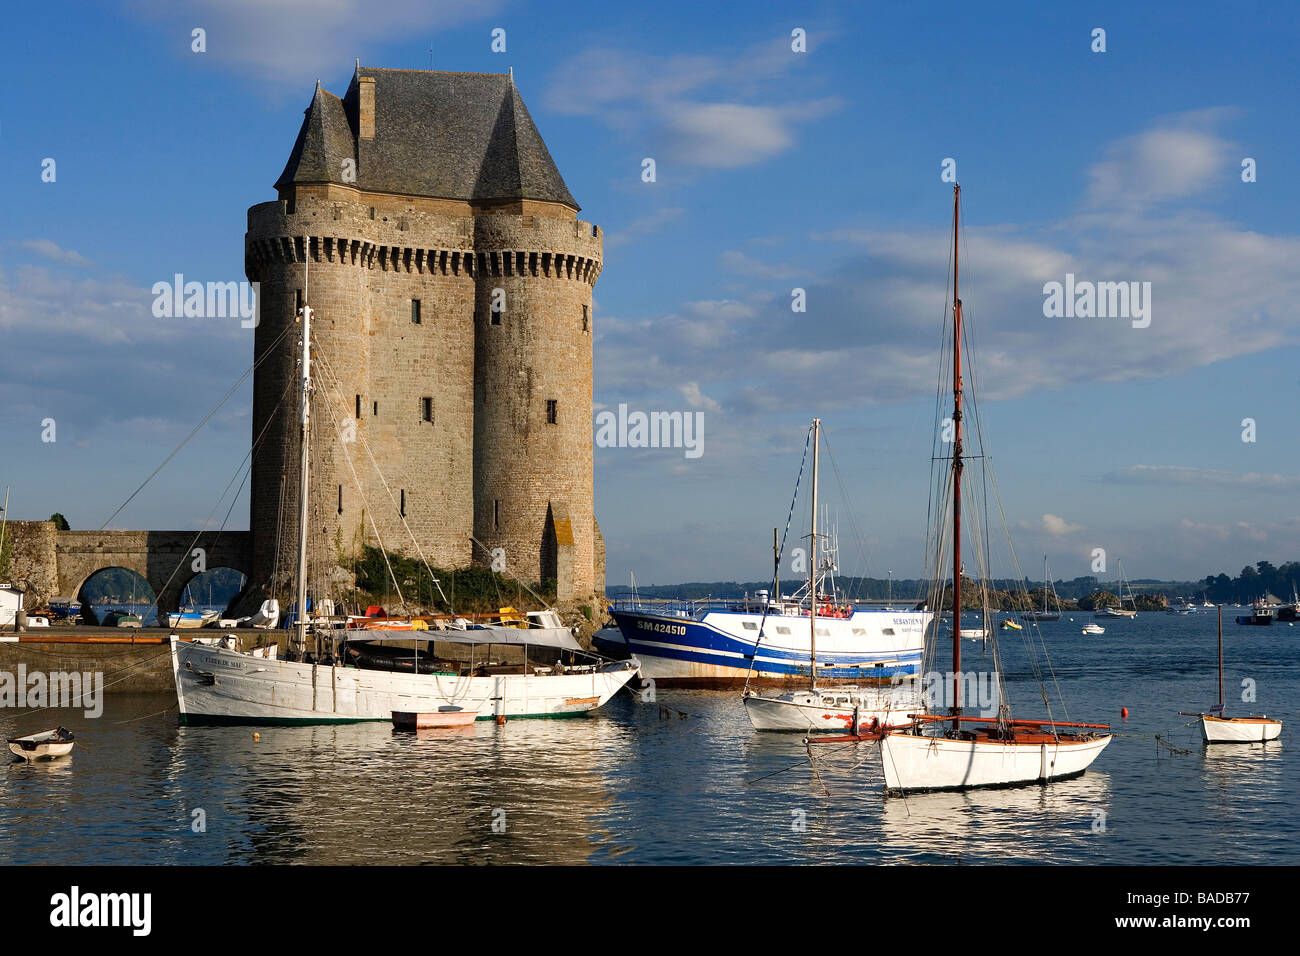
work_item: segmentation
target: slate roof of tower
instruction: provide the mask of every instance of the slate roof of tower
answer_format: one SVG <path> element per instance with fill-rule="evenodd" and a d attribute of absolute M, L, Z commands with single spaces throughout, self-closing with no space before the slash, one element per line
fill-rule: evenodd
<path fill-rule="evenodd" d="M 359 68 L 342 99 L 317 87 L 287 164 L 275 185 L 278 190 L 292 184 L 338 183 L 370 191 L 478 202 L 525 199 L 563 203 L 578 208 L 509 75 Z M 375 136 L 372 140 L 359 139 L 359 77 L 373 77 L 375 90 Z M 344 180 L 344 159 L 355 159 L 355 183 Z"/>

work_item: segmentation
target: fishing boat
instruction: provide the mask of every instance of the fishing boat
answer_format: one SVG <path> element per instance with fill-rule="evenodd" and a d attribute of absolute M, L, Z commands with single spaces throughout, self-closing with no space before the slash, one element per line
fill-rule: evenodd
<path fill-rule="evenodd" d="M 816 532 L 817 516 L 814 506 L 812 547 L 817 559 L 810 563 L 808 580 L 792 595 L 781 594 L 778 570 L 786 542 L 773 540 L 773 590 L 738 599 L 673 602 L 653 602 L 634 597 L 614 603 L 610 609 L 627 653 L 640 660 L 643 675 L 661 685 L 749 689 L 756 686 L 781 686 L 801 690 L 811 686 L 813 677 L 828 684 L 883 683 L 918 674 L 926 626 L 934 615 L 920 604 L 908 610 L 856 607 L 838 597 L 834 583 L 838 545 L 834 536 Z M 815 471 L 819 455 L 820 419 L 810 424 L 799 475 L 811 451 Z"/>
<path fill-rule="evenodd" d="M 1099 635 L 1105 633 L 1105 629 L 1101 626 L 1094 623 L 1086 624 L 1081 630 L 1082 635 Z"/>
<path fill-rule="evenodd" d="M 777 609 L 782 613 L 764 614 L 758 625 L 753 650 L 750 654 L 751 672 L 758 654 L 765 650 L 764 637 L 772 632 L 789 634 L 795 627 L 808 636 L 808 689 L 779 694 L 762 694 L 747 685 L 742 695 L 743 705 L 755 731 L 802 731 L 811 732 L 877 729 L 892 725 L 920 706 L 920 699 L 913 689 L 841 687 L 833 691 L 818 689 L 818 638 L 824 651 L 840 652 L 828 662 L 831 677 L 836 663 L 846 663 L 844 653 L 853 647 L 842 639 L 847 635 L 833 632 L 829 621 L 841 622 L 840 631 L 853 630 L 855 621 L 866 615 L 835 610 L 834 602 L 819 607 L 819 595 L 829 573 L 834 569 L 834 561 L 821 553 L 817 519 L 821 420 L 814 419 L 811 426 L 812 458 L 811 525 L 810 529 L 811 555 L 807 588 L 809 597 L 807 614 L 792 617 L 784 606 Z M 779 569 L 779 553 L 775 563 Z"/>
<path fill-rule="evenodd" d="M 1054 583 L 1050 575 L 1047 556 L 1044 555 L 1044 575 L 1045 583 L 1043 589 L 1043 606 L 1041 610 L 1029 610 L 1022 613 L 1023 620 L 1046 622 L 1059 621 L 1061 617 L 1059 609 L 1060 603 L 1054 587 Z M 1049 607 L 1048 594 L 1050 590 L 1052 600 L 1058 609 L 1053 611 Z"/>
<path fill-rule="evenodd" d="M 73 734 L 64 727 L 54 729 L 19 737 L 9 738 L 7 742 L 10 752 L 23 760 L 32 761 L 57 758 L 68 754 L 73 750 L 75 738 Z"/>
<path fill-rule="evenodd" d="M 1265 742 L 1277 739 L 1282 731 L 1282 721 L 1259 715 L 1231 718 L 1224 716 L 1222 607 L 1218 607 L 1218 704 L 1204 713 L 1180 712 L 1180 715 L 1198 717 L 1204 743 L 1248 743 Z"/>
<path fill-rule="evenodd" d="M 517 717 L 560 717 L 586 714 L 603 705 L 638 673 L 638 660 L 608 661 L 583 650 L 567 627 L 543 626 L 522 628 L 484 625 L 434 632 L 406 626 L 356 628 L 332 614 L 331 601 L 309 602 L 307 551 L 312 394 L 311 309 L 307 295 L 312 243 L 305 239 L 299 392 L 298 560 L 292 642 L 283 659 L 268 659 L 219 641 L 216 645 L 170 637 L 170 649 L 180 723 L 312 724 L 391 720 L 394 712 L 437 713 L 450 706 L 475 713 L 478 719 Z M 469 649 L 470 661 L 438 657 L 434 641 Z M 510 652 L 516 659 L 507 663 L 493 657 L 494 647 Z M 387 643 L 405 645 L 395 654 Z M 431 670 L 423 665 L 431 658 L 435 665 Z"/>
<path fill-rule="evenodd" d="M 878 740 L 887 794 L 1041 783 L 1082 774 L 1110 743 L 1109 726 L 1054 720 L 1046 692 L 1041 695 L 1050 715 L 1043 719 L 1012 718 L 1005 691 L 999 678 L 996 716 L 967 716 L 963 714 L 962 644 L 958 627 L 954 627 L 951 643 L 952 704 L 948 713 L 917 714 L 914 723 L 902 729 L 885 731 Z M 960 186 L 955 185 L 953 202 L 952 263 L 952 440 L 950 454 L 933 453 L 932 462 L 946 462 L 951 474 L 934 483 L 938 519 L 933 537 L 934 594 L 943 594 L 946 547 L 951 544 L 952 620 L 960 622 L 963 596 L 962 529 L 963 471 L 967 455 L 963 431 L 963 315 L 959 290 Z M 969 411 L 972 420 L 973 458 L 989 469 L 983 430 L 977 419 L 978 404 L 972 401 Z M 1001 678 L 1001 659 L 995 638 L 992 642 L 994 672 Z M 981 567 L 989 568 L 988 555 L 977 551 Z M 935 639 L 927 645 L 927 659 L 938 650 Z M 976 542 L 988 541 L 977 525 L 973 537 Z M 1026 641 L 1027 650 L 1035 654 L 1033 643 Z"/>
<path fill-rule="evenodd" d="M 1245 616 L 1235 616 L 1235 621 L 1238 625 L 1257 626 L 1272 626 L 1277 616 L 1276 611 L 1273 607 L 1258 601 L 1252 608 L 1252 614 Z"/>

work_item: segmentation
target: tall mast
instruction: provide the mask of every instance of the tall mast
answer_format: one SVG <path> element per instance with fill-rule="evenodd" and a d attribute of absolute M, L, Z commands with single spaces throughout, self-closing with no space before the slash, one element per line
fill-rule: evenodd
<path fill-rule="evenodd" d="M 815 642 L 817 611 L 817 586 L 816 579 L 818 555 L 817 544 L 818 473 L 819 461 L 819 437 L 820 419 L 813 419 L 813 445 L 814 449 L 812 473 L 812 499 L 810 586 L 810 636 L 811 658 L 811 690 L 816 691 L 816 653 Z"/>
<path fill-rule="evenodd" d="M 307 618 L 306 613 L 307 587 L 307 533 L 308 511 L 311 372 L 310 365 L 310 323 L 311 309 L 308 303 L 308 288 L 310 253 L 310 235 L 304 238 L 304 272 L 303 305 L 301 312 L 302 330 L 300 413 L 300 465 L 297 588 L 296 644 L 300 654 L 306 647 Z"/>
<path fill-rule="evenodd" d="M 1218 706 L 1220 716 L 1223 716 L 1224 697 L 1223 694 L 1223 650 L 1222 627 L 1222 605 L 1218 605 Z"/>
<path fill-rule="evenodd" d="M 959 247 L 959 184 L 954 184 L 953 247 L 954 272 L 953 277 L 954 346 L 953 383 L 954 404 L 953 491 L 953 621 L 952 625 L 953 687 L 952 716 L 959 716 L 961 709 L 961 648 L 960 643 L 961 599 L 961 476 L 963 467 L 962 454 L 962 421 L 961 330 L 962 314 L 958 283 L 959 279 L 958 261 Z"/>

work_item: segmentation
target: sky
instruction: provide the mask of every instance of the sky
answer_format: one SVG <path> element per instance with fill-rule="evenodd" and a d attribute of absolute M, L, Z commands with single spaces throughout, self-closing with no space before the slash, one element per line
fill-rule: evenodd
<path fill-rule="evenodd" d="M 8 6 L 0 24 L 6 66 L 0 86 L 0 484 L 10 486 L 12 518 L 65 514 L 73 528 L 148 528 L 247 527 L 247 501 L 227 488 L 250 447 L 252 393 L 246 381 L 128 507 L 114 512 L 236 382 L 251 363 L 252 332 L 235 319 L 156 318 L 151 286 L 178 273 L 197 281 L 241 281 L 247 208 L 271 198 L 316 83 L 341 96 L 359 57 L 363 65 L 513 73 L 518 86 L 585 219 L 605 229 L 605 260 L 593 307 L 597 408 L 700 413 L 702 449 L 598 447 L 595 486 L 611 584 L 763 579 L 771 574 L 771 528 L 785 523 L 810 419 L 825 422 L 823 501 L 839 529 L 843 572 L 912 578 L 922 572 L 938 366 L 947 304 L 953 168 L 963 190 L 962 297 L 977 358 L 985 434 L 1009 528 L 1027 572 L 1047 555 L 1054 578 L 1092 574 L 1098 547 L 1131 578 L 1192 579 L 1300 557 L 1300 444 L 1295 441 L 1300 368 L 1297 81 L 1300 8 L 1281 3 L 897 4 L 692 4 L 522 3 L 109 0 Z M 1045 285 L 1070 281 L 1138 283 L 1147 317 L 1047 316 Z M 808 521 L 801 503 L 792 539 Z"/>

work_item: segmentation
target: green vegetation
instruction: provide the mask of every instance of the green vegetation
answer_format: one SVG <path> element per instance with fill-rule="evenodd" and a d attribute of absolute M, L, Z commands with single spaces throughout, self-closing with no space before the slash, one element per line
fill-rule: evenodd
<path fill-rule="evenodd" d="M 1092 611 L 1104 608 L 1117 608 L 1121 606 L 1118 596 L 1108 591 L 1099 590 L 1078 600 L 1077 604 L 1078 610 Z"/>
<path fill-rule="evenodd" d="M 55 513 L 50 516 L 48 520 L 54 523 L 56 531 L 67 531 L 71 530 L 66 518 L 60 513 Z"/>
<path fill-rule="evenodd" d="M 393 579 L 400 583 L 402 595 L 409 607 L 426 609 L 434 613 L 493 613 L 505 605 L 522 611 L 540 609 L 540 605 L 517 580 L 479 565 L 454 570 L 432 567 L 433 577 L 437 579 L 452 606 L 443 601 L 430 575 L 430 570 L 419 560 L 365 545 L 359 558 L 352 563 L 357 589 L 344 598 L 361 606 L 380 604 L 392 613 L 398 613 L 400 603 Z M 555 600 L 555 581 L 549 580 L 531 587 L 549 603 Z M 390 563 L 394 574 L 390 577 L 388 567 Z"/>

